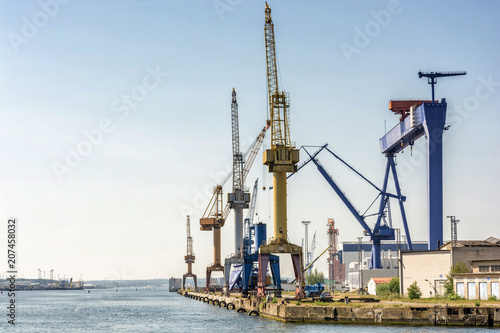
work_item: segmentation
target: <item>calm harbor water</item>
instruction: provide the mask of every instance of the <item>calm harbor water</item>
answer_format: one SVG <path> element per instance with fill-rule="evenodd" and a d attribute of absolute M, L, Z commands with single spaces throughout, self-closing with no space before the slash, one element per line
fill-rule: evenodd
<path fill-rule="evenodd" d="M 7 323 L 7 296 L 5 292 L 0 297 L 2 312 L 0 327 L 0 332 L 63 332 L 67 333 L 80 332 L 246 332 L 379 332 L 452 332 L 459 333 L 492 331 L 485 328 L 411 327 L 398 327 L 318 324 L 300 324 L 282 323 L 259 317 L 249 316 L 183 297 L 175 293 L 169 293 L 166 288 L 150 289 L 136 288 L 126 288 L 117 290 L 111 289 L 107 290 L 75 291 L 22 291 L 16 293 L 16 326 Z"/>

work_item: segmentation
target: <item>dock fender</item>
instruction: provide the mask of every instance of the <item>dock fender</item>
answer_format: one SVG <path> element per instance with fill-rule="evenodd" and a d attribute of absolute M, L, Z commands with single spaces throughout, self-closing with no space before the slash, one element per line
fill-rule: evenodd
<path fill-rule="evenodd" d="M 227 307 L 228 311 L 230 309 L 235 309 L 235 305 L 232 303 L 227 303 L 226 309 Z"/>
<path fill-rule="evenodd" d="M 220 307 L 226 307 L 227 305 L 228 304 L 224 301 L 221 301 L 219 304 Z"/>
<path fill-rule="evenodd" d="M 238 308 L 237 311 L 239 313 L 243 313 L 247 311 L 243 308 Z"/>
<path fill-rule="evenodd" d="M 259 316 L 260 314 L 259 312 L 255 310 L 251 310 L 248 314 L 250 316 L 254 315 L 255 316 Z"/>

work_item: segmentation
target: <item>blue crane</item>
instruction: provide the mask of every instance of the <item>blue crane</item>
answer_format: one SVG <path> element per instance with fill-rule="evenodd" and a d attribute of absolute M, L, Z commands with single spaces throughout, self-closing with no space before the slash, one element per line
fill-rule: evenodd
<path fill-rule="evenodd" d="M 370 264 L 370 269 L 376 268 L 382 268 L 380 259 L 381 249 L 381 240 L 395 240 L 395 232 L 391 225 L 387 223 L 385 211 L 388 206 L 389 200 L 391 198 L 397 199 L 399 203 L 404 228 L 409 249 L 412 250 L 412 244 L 403 203 L 407 198 L 401 194 L 394 161 L 394 154 L 387 154 L 388 158 L 382 190 L 375 185 L 336 154 L 328 148 L 328 144 L 325 144 L 312 154 L 307 151 L 306 146 L 301 147 L 307 154 L 310 157 L 298 167 L 298 171 L 312 161 L 316 166 L 318 170 L 363 228 L 365 236 L 369 236 L 372 242 L 372 248 Z M 319 161 L 317 156 L 323 150 L 327 151 L 378 191 L 378 195 L 362 216 L 360 214 L 331 176 Z M 389 177 L 391 170 L 393 177 L 397 194 L 387 193 L 387 188 Z M 367 212 L 380 196 L 380 202 L 378 212 L 367 216 Z M 377 216 L 377 220 L 372 230 L 365 221 L 365 218 L 373 215 Z"/>
<path fill-rule="evenodd" d="M 266 229 L 267 225 L 263 223 L 254 223 L 254 219 L 258 192 L 258 178 L 254 184 L 248 215 L 244 220 L 245 230 L 243 258 L 242 264 L 234 265 L 234 269 L 231 275 L 229 285 L 229 290 L 232 290 L 237 284 L 241 284 L 242 294 L 243 297 L 248 296 L 249 289 L 254 289 L 256 286 L 258 270 L 256 266 L 258 262 L 258 251 L 260 246 L 265 243 L 267 236 Z M 278 292 L 281 290 L 281 284 L 279 264 L 279 257 L 276 255 L 270 255 L 270 263 L 273 282 Z"/>
<path fill-rule="evenodd" d="M 437 82 L 437 77 L 445 77 L 466 75 L 468 72 L 431 72 L 425 73 L 418 71 L 419 78 L 427 77 L 432 90 L 432 97 L 431 101 L 419 100 L 391 100 L 389 105 L 392 111 L 401 115 L 400 122 L 380 139 L 381 153 L 387 156 L 394 156 L 409 146 L 412 147 L 415 141 L 421 137 L 425 137 L 426 145 L 427 173 L 428 239 L 428 250 L 438 249 L 443 242 L 443 143 L 443 132 L 449 127 L 445 127 L 447 108 L 446 99 L 442 97 L 441 101 L 435 100 L 434 86 Z"/>

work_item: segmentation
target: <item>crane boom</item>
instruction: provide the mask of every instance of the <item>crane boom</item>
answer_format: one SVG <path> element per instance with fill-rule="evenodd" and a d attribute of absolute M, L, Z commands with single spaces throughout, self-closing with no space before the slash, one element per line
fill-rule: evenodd
<path fill-rule="evenodd" d="M 244 165 L 242 182 L 244 183 L 247 177 L 255 159 L 261 147 L 265 137 L 265 135 L 270 125 L 266 125 L 261 131 L 257 137 L 254 141 L 252 145 L 245 154 L 248 156 Z M 228 202 L 223 211 L 223 219 L 226 220 L 231 210 L 230 204 Z"/>
<path fill-rule="evenodd" d="M 242 191 L 244 186 L 243 173 L 243 158 L 239 148 L 239 131 L 238 110 L 238 106 L 235 89 L 233 87 L 232 96 L 231 112 L 232 126 L 232 140 L 233 162 L 233 192 Z"/>
<path fill-rule="evenodd" d="M 290 138 L 288 117 L 289 111 L 289 97 L 284 91 L 279 93 L 277 73 L 274 30 L 274 26 L 271 17 L 271 10 L 268 4 L 266 2 L 265 15 L 265 29 L 266 56 L 267 68 L 268 88 L 269 108 L 271 124 L 271 148 L 283 147 L 286 148 L 293 148 Z"/>
<path fill-rule="evenodd" d="M 261 147 L 265 137 L 265 135 L 269 127 L 268 123 L 262 130 L 253 143 L 249 152 L 248 156 L 245 161 L 243 172 L 243 182 L 245 181 L 251 168 L 256 157 Z"/>
<path fill-rule="evenodd" d="M 249 224 L 252 225 L 253 223 L 255 212 L 257 195 L 258 193 L 258 178 L 257 178 L 254 184 L 250 206 L 248 214 Z"/>

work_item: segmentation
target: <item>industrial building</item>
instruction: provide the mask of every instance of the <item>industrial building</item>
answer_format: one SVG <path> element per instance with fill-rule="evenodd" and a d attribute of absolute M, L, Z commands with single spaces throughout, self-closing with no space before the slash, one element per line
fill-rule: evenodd
<path fill-rule="evenodd" d="M 372 246 L 371 242 L 361 242 L 363 243 L 349 241 L 342 243 L 342 263 L 344 263 L 347 271 L 345 284 L 349 286 L 353 291 L 360 288 L 359 280 L 363 280 L 362 287 L 367 288 L 370 278 L 382 278 L 386 277 L 390 278 L 398 275 L 398 251 L 407 249 L 406 243 L 390 242 L 381 243 L 381 269 L 369 269 L 369 264 L 371 256 L 371 252 Z M 414 250 L 426 250 L 428 246 L 426 242 L 417 242 L 412 242 Z M 359 263 L 361 257 L 361 266 Z"/>
<path fill-rule="evenodd" d="M 454 287 L 455 293 L 459 296 L 466 299 L 475 299 L 486 300 L 491 297 L 495 297 L 497 300 L 500 299 L 500 257 L 495 259 L 471 260 L 472 273 L 458 273 L 453 275 Z"/>
<path fill-rule="evenodd" d="M 472 273 L 477 275 L 472 282 L 464 278 L 469 277 L 474 278 L 470 275 L 458 275 L 463 279 L 460 281 L 455 281 L 455 292 L 459 291 L 461 294 L 461 284 L 457 289 L 456 282 L 477 283 L 477 288 L 478 292 L 473 295 L 479 295 L 479 283 L 483 281 L 479 277 L 483 275 L 478 272 L 474 273 L 473 263 L 477 263 L 482 261 L 496 258 L 500 258 L 500 240 L 494 237 L 490 237 L 483 241 L 461 241 L 447 242 L 437 250 L 425 251 L 414 251 L 400 250 L 400 260 L 401 264 L 399 268 L 400 284 L 400 293 L 406 296 L 408 287 L 415 281 L 421 290 L 424 297 L 439 295 L 444 295 L 444 284 L 452 266 L 463 262 Z M 486 275 L 486 281 L 489 276 L 491 281 L 491 277 L 498 273 L 491 272 L 491 267 L 488 265 L 490 275 Z M 464 294 L 469 291 L 464 288 Z"/>

